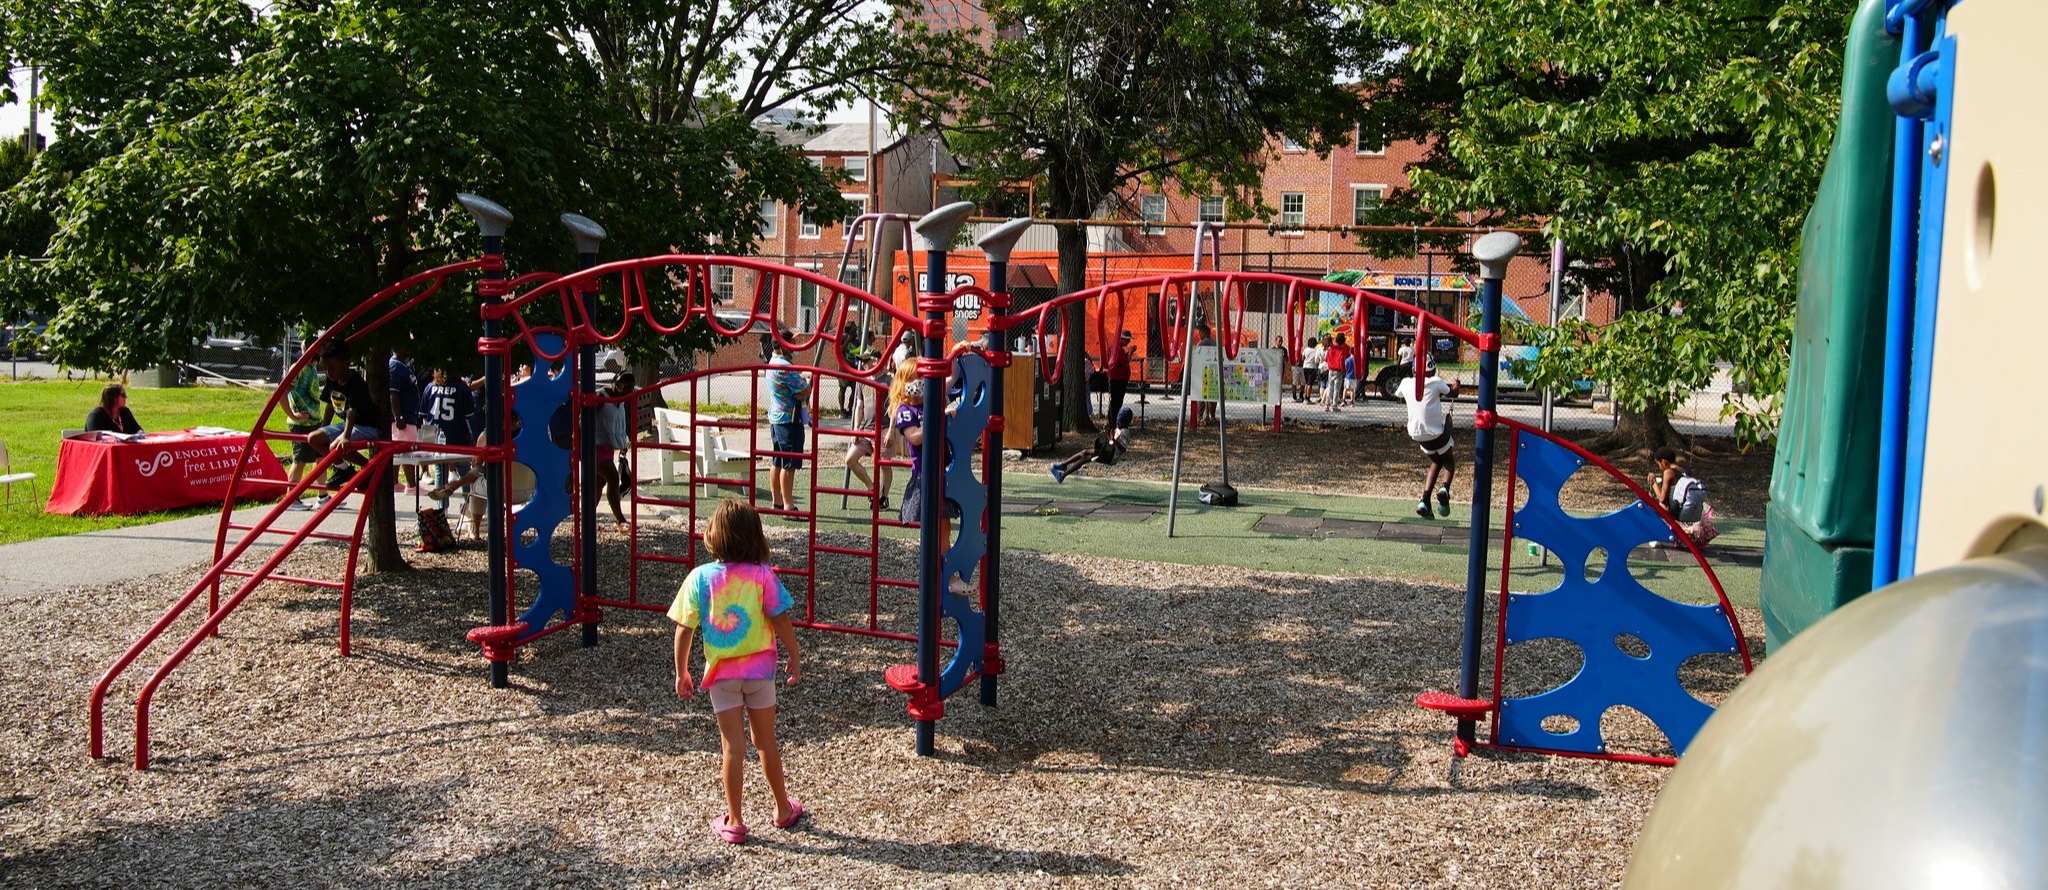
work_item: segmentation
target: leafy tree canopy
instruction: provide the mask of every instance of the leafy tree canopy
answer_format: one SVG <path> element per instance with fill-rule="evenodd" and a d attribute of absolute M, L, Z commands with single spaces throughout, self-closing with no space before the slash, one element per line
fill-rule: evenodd
<path fill-rule="evenodd" d="M 1624 408 L 1649 422 L 1647 445 L 1662 444 L 1663 412 L 1709 381 L 1718 362 L 1732 363 L 1761 400 L 1731 403 L 1741 434 L 1752 439 L 1768 435 L 1787 365 L 1801 223 L 1817 189 L 1839 107 L 1843 42 L 1852 4 L 1814 0 L 1689 0 L 1682 2 L 1515 0 L 1358 0 L 1357 18 L 1369 31 L 1398 40 L 1406 50 L 1386 56 L 1365 81 L 1372 106 L 1366 124 L 1395 138 L 1425 140 L 1430 156 L 1411 171 L 1411 189 L 1387 202 L 1382 220 L 1505 225 L 1547 221 L 1585 265 L 1586 284 L 1616 296 L 1622 316 L 1605 328 L 1569 321 L 1555 337 L 1534 329 L 1526 335 L 1549 346 L 1531 374 L 1539 385 L 1559 387 L 1590 376 L 1610 384 Z"/>
<path fill-rule="evenodd" d="M 1185 194 L 1226 194 L 1234 216 L 1250 216 L 1261 210 L 1259 188 L 1268 139 L 1284 133 L 1320 150 L 1347 140 L 1361 108 L 1356 92 L 1338 78 L 1379 49 L 1325 0 L 993 0 L 986 5 L 997 31 L 986 51 L 961 51 L 913 85 L 903 109 L 912 121 L 944 131 L 955 154 L 974 167 L 980 185 L 969 193 L 982 198 L 1012 182 L 1039 181 L 1052 218 L 1080 219 L 1126 204 L 1139 184 L 1173 187 Z M 1085 433 L 1094 429 L 1086 410 L 1084 357 L 1074 349 L 1062 370 L 1068 427 Z M 1069 291 L 1081 288 L 1087 243 L 1080 226 L 1063 226 L 1059 234 L 1059 281 Z M 1069 306 L 1064 324 L 1080 326 L 1083 308 Z"/>
<path fill-rule="evenodd" d="M 377 0 L 295 0 L 256 10 L 238 0 L 0 0 L 5 54 L 42 65 L 56 138 L 7 203 L 55 219 L 48 264 L 10 257 L 0 312 L 55 311 L 51 338 L 57 359 L 83 368 L 130 369 L 177 357 L 211 325 L 260 332 L 325 323 L 377 290 L 416 271 L 477 253 L 475 232 L 452 198 L 461 190 L 491 196 L 519 215 L 505 247 L 516 270 L 573 268 L 570 241 L 553 220 L 562 212 L 583 213 L 608 227 L 607 258 L 670 252 L 744 252 L 757 234 L 759 201 L 768 196 L 827 216 L 848 211 L 828 175 L 753 126 L 753 117 L 774 107 L 836 102 L 872 70 L 825 57 L 830 51 L 894 46 L 889 16 L 838 6 L 769 1 L 735 9 L 708 3 L 459 0 L 422 4 Z M 470 294 L 450 294 L 399 332 L 428 358 L 474 356 L 475 312 Z"/>

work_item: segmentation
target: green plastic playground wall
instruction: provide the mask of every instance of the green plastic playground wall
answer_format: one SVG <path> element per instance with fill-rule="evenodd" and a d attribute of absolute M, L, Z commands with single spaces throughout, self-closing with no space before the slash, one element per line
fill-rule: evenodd
<path fill-rule="evenodd" d="M 1894 114 L 1885 97 L 1886 79 L 1898 60 L 1898 41 L 1883 30 L 1884 0 L 1863 0 L 1852 22 L 1845 54 L 1841 117 L 1820 188 L 1803 228 L 1799 292 L 1787 387 L 1771 485 L 1766 559 L 1760 593 L 1766 613 L 1783 616 L 1782 633 L 1768 635 L 1771 648 L 1869 588 L 1869 548 L 1873 541 L 1887 276 Z"/>

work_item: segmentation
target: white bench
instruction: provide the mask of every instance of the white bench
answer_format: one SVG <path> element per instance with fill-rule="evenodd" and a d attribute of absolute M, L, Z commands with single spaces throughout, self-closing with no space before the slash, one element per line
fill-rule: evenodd
<path fill-rule="evenodd" d="M 730 446 L 727 435 L 714 425 L 718 418 L 694 416 L 691 412 L 655 407 L 656 442 L 664 444 L 681 444 L 687 440 L 693 445 L 697 475 L 704 477 L 723 477 L 730 473 L 743 479 L 751 470 L 755 457 L 750 448 L 734 448 Z M 665 448 L 660 450 L 661 482 L 665 485 L 677 484 L 677 477 L 673 467 L 680 452 Z"/>

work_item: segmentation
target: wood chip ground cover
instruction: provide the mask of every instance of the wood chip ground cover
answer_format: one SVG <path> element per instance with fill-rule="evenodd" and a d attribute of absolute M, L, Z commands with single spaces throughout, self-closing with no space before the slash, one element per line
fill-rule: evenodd
<path fill-rule="evenodd" d="M 137 673 L 121 684 L 109 706 L 109 761 L 85 757 L 85 700 L 96 677 L 191 581 L 191 572 L 0 606 L 0 643 L 11 656 L 0 689 L 0 885 L 12 887 L 1102 887 L 1615 887 L 1665 769 L 1496 752 L 1452 759 L 1449 721 L 1411 705 L 1417 692 L 1454 688 L 1461 590 L 1431 585 L 1023 553 L 1006 555 L 1002 706 L 986 710 L 967 692 L 950 701 L 934 759 L 913 757 L 903 696 L 881 685 L 882 669 L 910 658 L 908 644 L 805 630 L 805 680 L 783 690 L 780 728 L 793 791 L 813 813 L 792 831 L 767 827 L 766 792 L 750 772 L 752 842 L 739 848 L 716 842 L 705 822 L 721 808 L 715 725 L 704 701 L 681 702 L 671 693 L 669 624 L 659 613 L 610 610 L 599 647 L 582 649 L 568 632 L 521 650 L 511 690 L 491 690 L 465 630 L 483 622 L 479 551 L 413 556 L 416 573 L 364 579 L 357 596 L 354 658 L 337 658 L 333 593 L 283 583 L 265 587 L 167 683 L 153 713 L 157 762 L 147 773 L 129 769 Z M 820 561 L 819 617 L 864 618 L 866 566 Z M 1569 677 L 1575 651 L 1532 648 L 1512 662 L 1531 689 Z M 1641 717 L 1617 712 L 1606 723 L 1624 747 L 1656 752 L 1663 742 Z M 341 553 L 322 546 L 293 557 L 293 574 L 334 574 Z M 1691 671 L 1709 701 L 1734 685 L 1729 663 Z M 885 623 L 911 620 L 910 594 L 884 595 Z M 603 584 L 620 590 L 626 566 L 608 545 Z M 887 541 L 889 574 L 908 571 L 908 546 Z"/>

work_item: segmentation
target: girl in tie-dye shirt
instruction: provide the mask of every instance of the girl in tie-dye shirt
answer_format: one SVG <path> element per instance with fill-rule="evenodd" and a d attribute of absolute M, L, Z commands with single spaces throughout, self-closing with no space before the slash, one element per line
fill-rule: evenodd
<path fill-rule="evenodd" d="M 776 699 L 773 684 L 777 663 L 777 641 L 788 649 L 787 684 L 794 685 L 800 678 L 800 651 L 787 612 L 793 600 L 768 563 L 769 550 L 758 512 L 743 501 L 727 500 L 716 509 L 707 524 L 705 543 L 718 562 L 697 566 L 684 581 L 668 614 L 677 624 L 674 647 L 677 695 L 694 700 L 697 691 L 688 667 L 693 640 L 702 631 L 706 662 L 701 686 L 708 691 L 720 731 L 727 812 L 711 820 L 714 832 L 730 844 L 743 842 L 749 832 L 740 812 L 748 723 L 766 780 L 775 798 L 775 827 L 788 828 L 803 814 L 802 805 L 786 793 L 782 763 L 774 730 Z"/>

